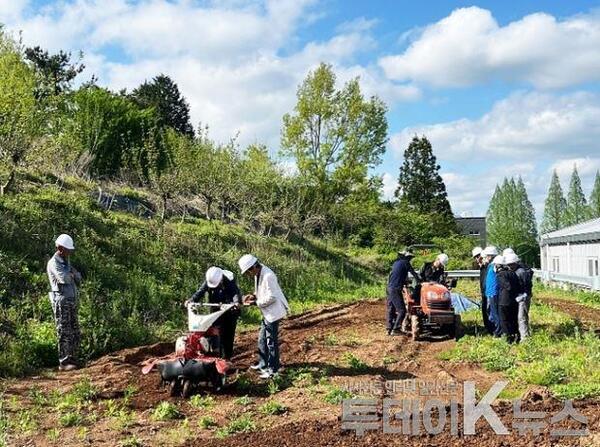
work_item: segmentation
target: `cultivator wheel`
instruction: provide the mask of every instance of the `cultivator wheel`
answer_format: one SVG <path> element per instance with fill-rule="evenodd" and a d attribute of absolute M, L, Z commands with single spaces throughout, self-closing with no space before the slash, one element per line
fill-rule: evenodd
<path fill-rule="evenodd" d="M 181 391 L 181 385 L 179 379 L 173 379 L 169 384 L 169 388 L 170 396 L 172 397 L 176 397 L 180 395 Z"/>
<path fill-rule="evenodd" d="M 181 393 L 183 398 L 188 398 L 191 396 L 192 392 L 192 387 L 193 389 L 192 383 L 191 381 L 186 379 L 183 383 L 182 393 Z"/>
<path fill-rule="evenodd" d="M 421 323 L 418 315 L 412 315 L 411 318 L 411 328 L 412 340 L 416 342 L 419 338 L 421 334 Z"/>

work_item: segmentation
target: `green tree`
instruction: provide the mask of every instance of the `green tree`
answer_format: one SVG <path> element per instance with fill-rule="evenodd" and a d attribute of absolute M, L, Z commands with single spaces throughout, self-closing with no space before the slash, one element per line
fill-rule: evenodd
<path fill-rule="evenodd" d="M 560 229 L 565 225 L 565 217 L 567 205 L 557 173 L 554 170 L 548 193 L 545 203 L 541 232 L 544 234 Z"/>
<path fill-rule="evenodd" d="M 567 225 L 573 225 L 584 221 L 589 218 L 589 209 L 587 205 L 586 199 L 582 189 L 581 182 L 576 166 L 575 166 L 572 173 L 567 200 L 566 218 L 565 223 Z"/>
<path fill-rule="evenodd" d="M 15 183 L 18 170 L 29 163 L 34 152 L 36 142 L 41 130 L 42 119 L 39 104 L 34 94 L 35 88 L 35 75 L 29 66 L 24 62 L 20 46 L 4 33 L 0 26 L 0 195 L 4 195 Z"/>
<path fill-rule="evenodd" d="M 491 243 L 501 247 L 511 247 L 524 259 L 531 264 L 537 264 L 538 257 L 537 228 L 534 209 L 530 201 L 524 183 L 520 177 L 516 182 L 512 177 L 510 180 L 505 178 L 501 186 L 497 186 L 491 199 L 487 215 L 487 228 L 488 238 Z"/>
<path fill-rule="evenodd" d="M 439 172 L 440 168 L 429 140 L 424 136 L 420 138 L 415 136 L 404 153 L 404 162 L 400 169 L 398 190 L 394 193 L 400 202 L 410 208 L 422 213 L 439 215 L 446 224 L 446 228 L 454 228 L 454 219 L 450 204 L 447 197 L 446 187 Z"/>
<path fill-rule="evenodd" d="M 84 70 L 85 66 L 80 62 L 83 56 L 80 52 L 79 59 L 77 62 L 71 62 L 71 53 L 67 53 L 62 51 L 52 55 L 47 51 L 36 45 L 36 47 L 25 49 L 25 56 L 32 64 L 38 76 L 38 84 L 36 93 L 39 98 L 48 95 L 58 95 L 70 89 L 73 80 Z"/>
<path fill-rule="evenodd" d="M 73 104 L 62 140 L 64 147 L 69 148 L 69 158 L 77 172 L 90 174 L 96 177 L 114 178 L 120 176 L 137 183 L 147 182 L 152 172 L 157 173 L 167 165 L 169 157 L 166 146 L 162 143 L 163 133 L 153 109 L 142 110 L 125 96 L 115 94 L 106 89 L 91 85 L 80 88 L 72 97 Z"/>
<path fill-rule="evenodd" d="M 284 115 L 281 143 L 283 155 L 294 158 L 301 176 L 317 188 L 321 203 L 328 204 L 350 193 L 357 184 L 367 181 L 368 169 L 379 164 L 387 141 L 386 105 L 376 96 L 366 100 L 361 92 L 358 79 L 351 80 L 340 90 L 336 90 L 335 85 L 336 77 L 330 65 L 322 64 L 314 71 L 310 72 L 299 88 L 297 94 L 297 103 L 293 113 Z"/>
<path fill-rule="evenodd" d="M 133 91 L 131 95 L 135 102 L 143 108 L 147 108 L 154 107 L 158 115 L 160 125 L 170 127 L 183 134 L 191 137 L 194 136 L 194 130 L 190 120 L 190 111 L 189 106 L 186 100 L 181 94 L 177 84 L 168 76 L 161 74 L 154 78 L 151 82 L 145 82 Z"/>
<path fill-rule="evenodd" d="M 590 197 L 589 202 L 590 214 L 590 218 L 600 218 L 600 172 L 597 171 L 596 173 L 594 185 Z"/>

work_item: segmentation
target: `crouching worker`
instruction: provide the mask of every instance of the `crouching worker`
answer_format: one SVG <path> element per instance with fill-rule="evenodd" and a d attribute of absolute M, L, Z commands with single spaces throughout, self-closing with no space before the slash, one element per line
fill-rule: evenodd
<path fill-rule="evenodd" d="M 258 363 L 250 367 L 260 372 L 260 378 L 268 379 L 277 374 L 280 368 L 279 342 L 278 338 L 279 322 L 289 313 L 289 304 L 281 289 L 275 274 L 271 269 L 260 263 L 256 257 L 250 254 L 246 254 L 240 258 L 238 262 L 241 273 L 254 278 L 255 288 L 254 294 L 246 295 L 243 301 L 245 305 L 257 305 L 262 314 L 262 318 L 258 341 Z"/>
<path fill-rule="evenodd" d="M 230 360 L 233 354 L 235 334 L 237 323 L 240 313 L 241 297 L 241 293 L 235 281 L 233 272 L 213 266 L 208 269 L 205 276 L 205 280 L 199 288 L 186 303 L 199 303 L 203 302 L 204 296 L 208 293 L 208 303 L 215 304 L 233 304 L 234 306 L 231 310 L 223 314 L 216 322 L 214 326 L 219 328 L 221 340 L 222 352 L 222 357 L 227 360 Z"/>
<path fill-rule="evenodd" d="M 433 262 L 426 262 L 421 269 L 420 274 L 421 280 L 424 282 L 435 282 L 441 284 L 446 285 L 447 279 L 447 273 L 445 272 L 445 268 L 449 260 L 448 255 L 444 253 L 440 253 Z"/>
<path fill-rule="evenodd" d="M 78 320 L 78 293 L 77 286 L 81 281 L 81 274 L 70 265 L 69 257 L 75 249 L 73 239 L 68 235 L 62 234 L 54 241 L 57 250 L 47 264 L 47 270 L 51 291 L 49 295 L 52 307 L 58 337 L 59 371 L 70 371 L 77 368 L 77 353 L 81 338 Z"/>

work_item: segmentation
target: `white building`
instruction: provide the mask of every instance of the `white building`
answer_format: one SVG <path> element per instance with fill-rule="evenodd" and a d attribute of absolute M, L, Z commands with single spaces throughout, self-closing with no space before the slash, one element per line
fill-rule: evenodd
<path fill-rule="evenodd" d="M 540 241 L 542 278 L 549 281 L 564 282 L 600 290 L 599 266 L 600 262 L 600 218 L 561 229 L 541 236 Z"/>

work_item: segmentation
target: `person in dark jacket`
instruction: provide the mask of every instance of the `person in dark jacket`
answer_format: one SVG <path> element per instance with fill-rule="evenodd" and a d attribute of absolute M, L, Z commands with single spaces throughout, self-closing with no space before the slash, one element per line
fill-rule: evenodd
<path fill-rule="evenodd" d="M 435 261 L 431 262 L 426 262 L 421 269 L 419 276 L 423 282 L 434 282 L 445 285 L 447 280 L 447 275 L 445 271 L 445 266 L 447 265 L 449 258 L 445 253 L 441 253 L 436 257 Z"/>
<path fill-rule="evenodd" d="M 406 306 L 402 294 L 402 290 L 407 280 L 409 272 L 416 278 L 420 278 L 414 270 L 410 262 L 414 255 L 408 251 L 401 253 L 393 264 L 391 273 L 388 280 L 387 291 L 387 329 L 388 335 L 396 335 L 400 332 L 402 323 L 406 315 Z"/>
<path fill-rule="evenodd" d="M 241 293 L 235 281 L 234 275 L 232 272 L 213 266 L 208 269 L 206 273 L 206 279 L 199 288 L 186 303 L 190 302 L 197 303 L 203 302 L 204 296 L 208 293 L 208 303 L 215 304 L 234 304 L 234 307 L 219 318 L 215 324 L 220 330 L 222 353 L 223 358 L 228 360 L 232 357 L 236 327 L 242 301 Z"/>
<path fill-rule="evenodd" d="M 516 273 L 518 258 L 514 255 L 507 255 L 504 260 L 505 265 L 500 268 L 497 275 L 499 295 L 498 299 L 501 334 L 505 336 L 510 344 L 518 340 L 519 333 L 518 330 L 518 308 L 517 297 L 521 292 L 521 286 Z"/>
<path fill-rule="evenodd" d="M 520 338 L 522 342 L 530 336 L 529 319 L 529 310 L 532 298 L 533 278 L 533 270 L 523 262 L 517 258 L 517 267 L 515 272 L 519 280 L 521 292 L 516 298 L 518 305 L 518 326 Z"/>

